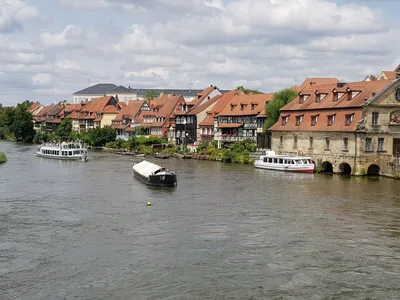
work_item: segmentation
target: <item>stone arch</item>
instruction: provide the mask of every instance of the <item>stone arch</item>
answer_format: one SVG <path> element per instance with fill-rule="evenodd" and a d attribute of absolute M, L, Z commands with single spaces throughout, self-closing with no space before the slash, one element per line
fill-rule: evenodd
<path fill-rule="evenodd" d="M 400 110 L 395 110 L 390 113 L 390 124 L 400 124 Z"/>
<path fill-rule="evenodd" d="M 333 167 L 332 163 L 331 163 L 328 161 L 324 161 L 321 166 L 322 168 L 322 172 L 327 173 L 333 173 Z"/>
<path fill-rule="evenodd" d="M 339 170 L 340 174 L 347 175 L 351 175 L 352 170 L 350 164 L 349 164 L 345 162 L 344 162 L 339 165 Z"/>
<path fill-rule="evenodd" d="M 378 165 L 374 164 L 373 164 L 369 166 L 367 172 L 367 176 L 379 176 L 380 174 L 380 167 Z"/>

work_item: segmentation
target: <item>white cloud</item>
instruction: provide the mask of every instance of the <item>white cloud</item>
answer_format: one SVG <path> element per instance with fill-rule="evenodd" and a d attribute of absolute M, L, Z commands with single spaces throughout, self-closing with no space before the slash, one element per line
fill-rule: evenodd
<path fill-rule="evenodd" d="M 23 23 L 27 21 L 31 21 L 37 19 L 39 15 L 37 8 L 33 6 L 27 5 L 25 1 L 17 0 L 2 0 L 0 3 L 0 33 L 11 32 L 23 28 Z"/>
<path fill-rule="evenodd" d="M 47 73 L 39 73 L 33 76 L 32 77 L 32 81 L 33 85 L 38 86 L 47 86 L 51 84 L 52 82 L 52 75 Z"/>
<path fill-rule="evenodd" d="M 341 5 L 325 0 L 220 0 L 61 0 L 57 11 L 50 11 L 41 0 L 38 9 L 46 22 L 12 34 L 0 36 L 0 70 L 4 73 L 0 77 L 0 86 L 14 87 L 34 93 L 40 93 L 41 98 L 55 101 L 54 97 L 70 98 L 72 93 L 89 85 L 101 82 L 111 82 L 137 88 L 153 87 L 176 88 L 202 88 L 214 84 L 225 89 L 234 88 L 239 85 L 267 92 L 300 83 L 307 76 L 332 76 L 347 80 L 362 80 L 366 75 L 378 73 L 383 69 L 393 69 L 399 62 L 398 21 L 390 26 L 384 23 L 389 18 L 375 9 L 368 8 L 369 2 L 360 5 Z M 0 21 L 0 30 L 11 32 L 20 21 L 11 26 Z M 12 20 L 31 20 L 28 13 L 22 14 Z M 10 87 L 9 99 L 16 99 Z M 0 11 L 1 21 L 5 14 Z M 26 5 L 24 1 L 13 1 Z"/>
<path fill-rule="evenodd" d="M 42 33 L 40 37 L 42 41 L 45 46 L 56 47 L 76 47 L 81 48 L 85 46 L 90 44 L 97 36 L 94 32 L 85 30 L 78 26 L 72 25 L 67 25 L 62 32 L 52 34 L 48 32 Z"/>

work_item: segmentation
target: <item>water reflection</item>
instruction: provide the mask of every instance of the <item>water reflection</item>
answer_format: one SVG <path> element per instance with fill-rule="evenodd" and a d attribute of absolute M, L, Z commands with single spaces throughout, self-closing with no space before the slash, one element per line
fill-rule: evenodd
<path fill-rule="evenodd" d="M 92 152 L 88 163 L 50 160 L 34 157 L 35 147 L 0 142 L 0 149 L 8 154 L 9 162 L 0 167 L 0 291 L 4 299 L 282 299 L 396 299 L 398 295 L 399 269 L 400 188 L 398 181 L 382 178 L 377 179 L 276 172 L 245 166 L 204 161 L 171 159 L 165 160 L 149 159 L 178 173 L 178 186 L 173 189 L 153 189 L 133 179 L 132 164 L 138 158 Z"/>

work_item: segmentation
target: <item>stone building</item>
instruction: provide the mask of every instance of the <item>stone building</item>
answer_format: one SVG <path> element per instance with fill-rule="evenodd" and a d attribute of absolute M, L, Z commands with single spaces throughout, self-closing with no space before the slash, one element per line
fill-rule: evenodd
<path fill-rule="evenodd" d="M 369 148 L 372 142 L 366 134 L 361 132 L 365 111 L 368 103 L 376 103 L 375 99 L 393 81 L 385 80 L 377 80 L 375 81 L 367 81 L 347 83 L 335 83 L 320 85 L 310 85 L 299 92 L 297 97 L 281 109 L 280 120 L 270 128 L 272 139 L 272 150 L 280 154 L 289 153 L 311 156 L 316 163 L 325 171 L 350 174 L 373 173 L 380 172 L 380 169 L 375 167 L 377 158 L 382 151 L 377 152 L 377 148 Z M 387 148 L 382 148 L 380 143 L 379 150 Z M 371 149 L 375 150 L 372 155 Z"/>
<path fill-rule="evenodd" d="M 378 173 L 393 177 L 400 177 L 400 70 L 398 70 L 396 79 L 392 81 L 385 88 L 375 95 L 365 103 L 363 111 L 363 117 L 360 122 L 356 133 L 359 144 L 359 152 L 357 158 L 357 169 L 358 173 Z"/>

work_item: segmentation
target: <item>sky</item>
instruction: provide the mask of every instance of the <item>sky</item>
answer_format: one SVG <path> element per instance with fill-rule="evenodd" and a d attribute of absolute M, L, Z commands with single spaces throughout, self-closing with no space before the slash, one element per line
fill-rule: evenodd
<path fill-rule="evenodd" d="M 222 89 L 233 89 L 240 85 L 265 92 L 272 92 L 301 83 L 307 77 L 335 77 L 343 81 L 360 81 L 370 74 L 377 75 L 383 70 L 394 70 L 400 62 L 400 20 L 398 16 L 400 1 L 394 0 L 162 0 L 0 0 L 0 102 L 4 105 L 14 105 L 25 100 L 38 101 L 44 104 L 55 103 L 62 100 L 72 101 L 72 94 L 90 85 L 101 83 L 111 83 L 138 88 L 161 88 L 202 89 L 212 84 Z"/>

